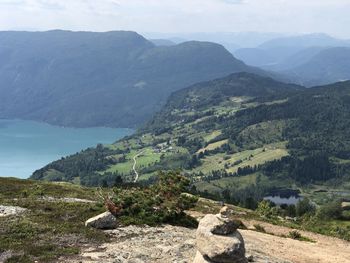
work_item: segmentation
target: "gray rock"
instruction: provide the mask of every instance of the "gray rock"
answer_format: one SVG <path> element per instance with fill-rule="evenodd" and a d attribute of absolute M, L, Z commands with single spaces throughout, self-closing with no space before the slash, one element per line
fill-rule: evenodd
<path fill-rule="evenodd" d="M 196 235 L 197 248 L 200 253 L 207 262 L 213 262 L 224 263 L 226 262 L 235 263 L 247 262 L 245 255 L 245 247 L 243 239 L 240 233 L 236 229 L 236 224 L 231 220 L 227 218 L 223 218 L 219 215 L 206 215 L 199 223 Z M 197 260 L 201 260 L 199 257 Z"/>
<path fill-rule="evenodd" d="M 113 229 L 117 226 L 117 222 L 116 217 L 109 212 L 106 212 L 99 215 L 89 219 L 85 222 L 85 226 L 90 227 L 92 227 L 98 229 Z"/>
<path fill-rule="evenodd" d="M 210 215 L 207 215 L 201 220 L 198 228 L 205 229 L 209 231 L 213 234 L 220 235 L 226 235 L 234 233 L 238 228 L 239 225 L 234 221 L 228 218 L 224 217 L 220 215 L 214 215 L 208 214 Z"/>
<path fill-rule="evenodd" d="M 26 211 L 27 209 L 21 207 L 15 206 L 6 206 L 0 205 L 0 217 L 4 217 L 16 215 L 20 214 Z"/>
<path fill-rule="evenodd" d="M 221 208 L 219 213 L 221 213 L 219 214 L 223 217 L 227 217 L 231 215 L 232 215 L 232 211 L 229 207 L 225 206 Z"/>

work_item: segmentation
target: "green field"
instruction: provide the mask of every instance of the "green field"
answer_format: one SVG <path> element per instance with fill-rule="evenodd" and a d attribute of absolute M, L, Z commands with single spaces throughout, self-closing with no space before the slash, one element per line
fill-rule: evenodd
<path fill-rule="evenodd" d="M 214 143 L 212 143 L 201 149 L 196 152 L 198 153 L 203 152 L 207 150 L 208 151 L 214 150 L 221 147 L 223 145 L 229 142 L 228 141 L 226 138 L 226 140 L 222 140 Z"/>
<path fill-rule="evenodd" d="M 240 190 L 253 185 L 266 186 L 270 187 L 272 186 L 282 188 L 286 188 L 290 187 L 292 183 L 290 180 L 286 180 L 283 182 L 279 180 L 274 180 L 258 173 L 253 173 L 255 174 L 251 174 L 244 176 L 236 176 L 228 177 L 210 181 L 211 182 L 204 181 L 196 182 L 195 185 L 197 189 L 201 192 L 206 192 L 204 191 L 220 193 L 223 189 L 231 189 L 231 191 L 235 191 Z"/>
<path fill-rule="evenodd" d="M 255 167 L 253 166 L 263 164 L 266 162 L 278 159 L 288 155 L 288 152 L 285 147 L 286 143 L 282 141 L 282 143 L 271 144 L 264 147 L 252 150 L 248 150 L 244 151 L 234 154 L 228 156 L 224 154 L 218 154 L 206 156 L 202 161 L 202 164 L 198 167 L 194 169 L 197 172 L 202 172 L 206 174 L 212 171 L 225 169 L 228 172 L 237 172 L 238 168 L 242 168 L 248 166 Z M 214 149 L 226 142 L 221 141 L 214 144 L 216 147 L 211 148 Z M 236 161 L 241 161 L 241 163 L 235 165 Z M 229 166 L 229 168 L 225 168 L 225 166 Z"/>
<path fill-rule="evenodd" d="M 207 135 L 206 135 L 203 137 L 206 142 L 208 142 L 222 134 L 223 133 L 219 130 L 214 130 L 214 131 Z"/>
<path fill-rule="evenodd" d="M 250 174 L 252 175 L 243 176 L 229 177 L 211 181 L 212 182 L 204 182 L 206 181 L 199 182 L 195 184 L 197 189 L 202 192 L 206 191 L 211 192 L 220 192 L 224 189 L 226 188 L 237 189 L 242 189 L 249 185 L 254 185 L 256 184 L 257 174 Z M 263 180 L 269 180 L 265 177 L 263 177 Z"/>

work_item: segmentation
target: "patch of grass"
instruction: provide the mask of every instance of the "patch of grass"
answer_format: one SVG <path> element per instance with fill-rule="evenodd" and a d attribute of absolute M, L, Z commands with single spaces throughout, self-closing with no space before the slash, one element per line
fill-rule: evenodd
<path fill-rule="evenodd" d="M 204 191 L 215 192 L 221 191 L 224 189 L 229 189 L 238 190 L 243 189 L 249 186 L 259 184 L 260 186 L 264 185 L 271 186 L 284 186 L 281 182 L 273 180 L 264 175 L 260 175 L 257 173 L 244 176 L 236 176 L 223 178 L 211 181 L 210 182 L 202 181 L 195 183 L 196 188 L 203 193 Z M 257 182 L 258 177 L 259 181 Z M 288 183 L 286 180 L 286 184 Z"/>
<path fill-rule="evenodd" d="M 31 263 L 33 262 L 30 257 L 29 257 L 26 255 L 16 255 L 14 256 L 13 256 L 5 261 L 5 263 Z"/>
<path fill-rule="evenodd" d="M 160 157 L 161 155 L 160 153 L 156 153 L 151 149 L 145 149 L 142 154 L 143 155 L 138 156 L 136 160 L 137 160 L 137 164 L 136 168 L 138 169 L 146 167 L 149 165 L 155 164 L 156 162 L 160 161 Z"/>
<path fill-rule="evenodd" d="M 132 173 L 132 169 L 133 163 L 131 160 L 127 160 L 126 162 L 120 163 L 117 164 L 112 166 L 105 171 L 108 172 L 113 172 L 111 173 L 118 172 L 120 174 L 128 175 Z"/>
<path fill-rule="evenodd" d="M 235 162 L 240 160 L 242 161 L 239 165 L 235 165 L 226 170 L 233 173 L 237 172 L 238 168 L 243 168 L 247 166 L 255 167 L 254 166 L 266 163 L 266 162 L 276 160 L 289 155 L 288 152 L 283 145 L 276 145 L 272 144 L 264 147 L 253 150 L 249 150 L 245 151 L 232 155 L 231 160 L 230 158 L 226 163 L 234 164 Z"/>
<path fill-rule="evenodd" d="M 255 230 L 259 232 L 266 233 L 266 231 L 264 227 L 262 225 L 258 224 L 254 224 L 254 226 Z"/>
<path fill-rule="evenodd" d="M 311 219 L 305 222 L 304 222 L 303 226 L 306 230 L 318 233 L 325 235 L 337 237 L 345 240 L 350 241 L 350 221 L 348 220 L 323 220 Z"/>
<path fill-rule="evenodd" d="M 0 218 L 0 251 L 14 251 L 14 256 L 6 261 L 19 263 L 39 261 L 40 262 L 50 262 L 55 261 L 61 256 L 67 256 L 79 253 L 81 246 L 85 244 L 94 244 L 108 241 L 109 239 L 104 233 L 84 226 L 84 222 L 89 218 L 105 211 L 104 205 L 97 203 L 69 203 L 58 201 L 46 201 L 40 198 L 43 196 L 50 196 L 58 198 L 67 197 L 87 198 L 91 199 L 95 198 L 95 193 L 93 188 L 86 188 L 66 183 L 49 183 L 15 179 L 10 178 L 0 178 L 0 186 L 1 192 L 0 203 L 4 205 L 20 206 L 28 210 L 24 213 L 17 216 L 5 217 Z M 26 192 L 25 196 L 22 194 Z"/>
<path fill-rule="evenodd" d="M 201 149 L 196 152 L 200 153 L 198 152 L 203 152 L 207 150 L 207 151 L 214 150 L 221 147 L 223 145 L 227 143 L 228 142 L 227 138 L 226 140 L 223 140 L 213 143 L 210 144 L 204 148 Z"/>
<path fill-rule="evenodd" d="M 293 239 L 300 240 L 302 236 L 303 235 L 299 234 L 301 233 L 295 230 L 293 230 L 289 232 L 288 237 L 292 238 Z"/>
<path fill-rule="evenodd" d="M 204 159 L 200 160 L 202 161 L 202 164 L 198 167 L 193 170 L 196 172 L 202 172 L 205 174 L 207 174 L 215 170 L 219 170 L 223 169 L 224 165 L 224 158 L 225 154 L 220 153 L 218 154 L 206 156 Z"/>
<path fill-rule="evenodd" d="M 205 174 L 208 174 L 213 171 L 218 170 L 225 170 L 230 173 L 234 173 L 237 172 L 238 168 L 243 168 L 249 166 L 253 167 L 259 165 L 263 164 L 269 161 L 277 160 L 289 155 L 286 146 L 286 141 L 281 143 L 276 143 L 267 145 L 263 147 L 258 148 L 251 150 L 247 150 L 243 151 L 230 155 L 226 155 L 222 153 L 218 153 L 214 155 L 205 156 L 202 160 L 202 164 L 194 169 L 195 172 L 201 172 Z M 228 141 L 224 140 L 212 144 L 216 147 L 223 144 Z M 200 151 L 204 149 L 198 150 Z"/>
<path fill-rule="evenodd" d="M 64 182 L 46 182 L 30 180 L 22 180 L 14 178 L 0 178 L 0 201 L 4 201 L 1 199 L 9 199 L 25 197 L 36 197 L 45 195 L 59 198 L 62 197 L 68 197 L 86 199 L 90 199 L 95 197 L 95 189 Z"/>
<path fill-rule="evenodd" d="M 307 237 L 303 236 L 302 236 L 300 232 L 296 230 L 291 230 L 293 231 L 290 231 L 287 237 L 289 237 L 289 238 L 301 241 L 311 242 L 315 242 L 315 241 Z"/>
<path fill-rule="evenodd" d="M 222 134 L 223 133 L 219 130 L 216 130 L 214 131 L 209 134 L 204 136 L 204 140 L 207 142 L 208 142 Z"/>

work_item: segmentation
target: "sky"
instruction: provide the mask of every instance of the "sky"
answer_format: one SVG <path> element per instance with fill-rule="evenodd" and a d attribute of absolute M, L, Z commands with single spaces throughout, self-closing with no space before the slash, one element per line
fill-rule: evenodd
<path fill-rule="evenodd" d="M 240 32 L 244 31 L 263 32 L 306 33 L 323 32 L 340 38 L 350 38 L 350 0 L 0 0 L 0 30 L 44 30 L 57 29 L 93 31 L 130 30 L 140 32 L 161 32 L 165 33 L 188 32 Z"/>

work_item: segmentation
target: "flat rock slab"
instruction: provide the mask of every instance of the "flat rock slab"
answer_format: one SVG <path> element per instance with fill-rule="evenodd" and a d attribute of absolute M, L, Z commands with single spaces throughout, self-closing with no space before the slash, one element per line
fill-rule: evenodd
<path fill-rule="evenodd" d="M 117 229 L 105 231 L 112 238 L 111 242 L 103 244 L 97 247 L 84 248 L 78 259 L 69 260 L 64 258 L 64 262 L 79 262 L 90 263 L 90 262 L 117 263 L 191 263 L 196 253 L 195 244 L 195 230 L 182 227 L 178 227 L 166 225 L 157 227 L 139 226 L 133 226 L 121 227 Z"/>
<path fill-rule="evenodd" d="M 168 263 L 192 263 L 196 255 L 196 229 L 190 229 L 176 226 L 166 225 L 157 227 L 139 226 L 133 226 L 121 227 L 117 229 L 103 231 L 107 234 L 111 236 L 111 242 L 106 243 L 95 246 L 88 246 L 84 247 L 79 255 L 69 258 L 63 258 L 58 262 L 77 263 L 101 263 Z M 254 260 L 251 262 L 258 263 L 287 263 L 287 261 L 276 259 L 270 256 L 266 256 L 263 251 L 256 251 L 256 244 L 252 250 L 248 245 L 247 255 L 252 255 Z"/>
<path fill-rule="evenodd" d="M 6 206 L 0 205 L 0 217 L 3 217 L 17 215 L 22 213 L 26 211 L 27 209 L 21 207 L 15 206 Z"/>

